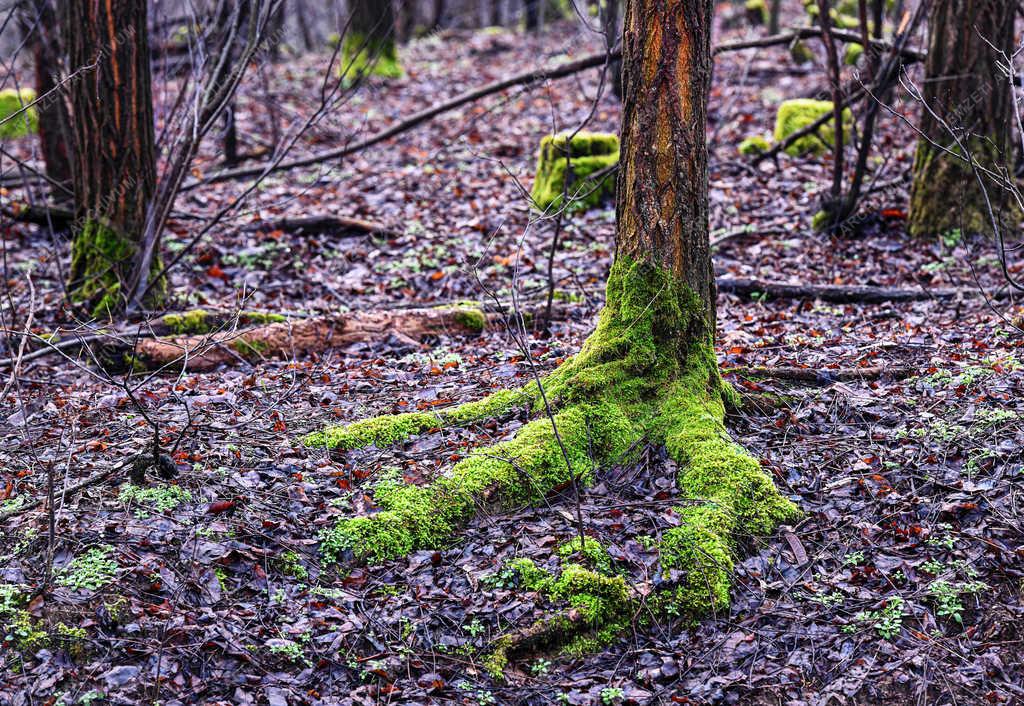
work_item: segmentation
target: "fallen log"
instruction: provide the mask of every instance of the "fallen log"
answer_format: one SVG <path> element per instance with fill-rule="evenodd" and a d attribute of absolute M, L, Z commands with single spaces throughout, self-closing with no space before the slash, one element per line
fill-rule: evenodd
<path fill-rule="evenodd" d="M 791 284 L 742 278 L 718 278 L 718 292 L 741 295 L 762 294 L 772 298 L 783 299 L 815 299 L 832 303 L 861 303 L 865 304 L 957 299 L 959 297 L 969 298 L 980 296 L 981 292 L 975 289 L 946 288 L 930 289 L 925 288 L 914 289 L 853 285 L 813 285 Z M 998 298 L 1004 295 L 999 292 L 991 293 L 989 298 Z"/>
<path fill-rule="evenodd" d="M 219 365 L 268 358 L 290 358 L 362 342 L 380 341 L 392 335 L 415 344 L 426 336 L 448 333 L 479 334 L 486 324 L 485 314 L 478 309 L 467 307 L 448 307 L 435 309 L 393 310 L 350 313 L 267 324 L 241 330 L 216 332 L 205 335 L 188 335 L 138 340 L 127 362 L 141 365 L 148 369 L 184 369 L 198 372 L 211 370 Z"/>
<path fill-rule="evenodd" d="M 291 233 L 300 233 L 312 235 L 318 235 L 328 233 L 346 235 L 379 235 L 389 237 L 399 237 L 403 233 L 380 222 L 351 217 L 321 214 L 317 215 L 255 222 L 244 229 L 249 231 L 260 230 L 279 230 Z"/>

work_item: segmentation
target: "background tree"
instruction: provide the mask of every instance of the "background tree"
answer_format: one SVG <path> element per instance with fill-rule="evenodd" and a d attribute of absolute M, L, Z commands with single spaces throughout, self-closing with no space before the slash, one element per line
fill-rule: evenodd
<path fill-rule="evenodd" d="M 684 577 L 663 598 L 680 611 L 697 613 L 727 603 L 733 554 L 738 536 L 769 533 L 778 522 L 797 514 L 793 505 L 779 494 L 758 462 L 729 439 L 724 424 L 725 405 L 736 395 L 720 378 L 714 346 L 716 291 L 709 244 L 706 112 L 712 68 L 710 41 L 713 12 L 711 0 L 633 0 L 626 4 L 623 51 L 624 111 L 622 119 L 622 154 L 618 176 L 616 256 L 608 278 L 606 302 L 597 326 L 575 357 L 518 390 L 504 390 L 481 400 L 447 410 L 384 416 L 311 434 L 307 443 L 343 449 L 392 443 L 439 426 L 465 424 L 506 414 L 528 403 L 538 416 L 511 439 L 464 459 L 428 486 L 394 484 L 377 487 L 375 501 L 384 511 L 368 516 L 342 519 L 321 545 L 328 558 L 348 551 L 371 561 L 399 556 L 415 549 L 441 546 L 473 514 L 481 501 L 538 502 L 560 487 L 593 481 L 597 467 L 627 460 L 644 441 L 664 446 L 681 467 L 677 479 L 685 496 L 699 501 L 676 509 L 681 523 L 661 538 L 661 568 Z"/>
<path fill-rule="evenodd" d="M 914 167 L 908 228 L 913 235 L 934 235 L 962 228 L 970 233 L 991 231 L 986 189 L 995 213 L 1007 215 L 1007 190 L 1000 188 L 983 189 L 966 157 L 984 169 L 1005 172 L 1003 165 L 1009 164 L 1010 131 L 1012 111 L 1011 86 L 1000 63 L 1014 52 L 1014 22 L 1017 3 L 1012 0 L 944 0 L 931 3 L 929 18 L 929 41 L 922 98 L 923 102 L 919 141 Z M 992 179 L 983 179 L 990 186 Z"/>
<path fill-rule="evenodd" d="M 75 195 L 76 220 L 72 236 L 72 260 L 69 278 L 69 297 L 99 315 L 123 308 L 125 294 L 124 285 L 132 279 L 132 269 L 145 228 L 147 214 L 156 184 L 156 164 L 146 0 L 110 0 L 104 3 L 62 2 L 63 15 L 61 20 L 69 70 L 77 75 L 67 86 L 71 115 L 72 152 L 71 161 Z M 163 285 L 150 288 L 147 304 L 158 305 L 164 297 Z M 159 269 L 159 258 L 153 258 L 152 266 Z"/>
<path fill-rule="evenodd" d="M 526 31 L 538 31 L 541 25 L 540 20 L 540 0 L 524 0 L 524 22 Z"/>
<path fill-rule="evenodd" d="M 58 75 L 62 41 L 57 28 L 56 15 L 53 0 L 32 0 L 24 5 L 21 11 L 21 23 L 27 47 L 32 55 L 35 73 L 35 88 L 37 96 L 45 97 L 37 104 L 39 145 L 47 176 L 52 182 L 52 198 L 56 201 L 67 201 L 72 192 L 69 127 L 66 108 L 57 92 L 54 77 Z"/>
<path fill-rule="evenodd" d="M 364 74 L 388 77 L 398 77 L 402 73 L 397 54 L 395 39 L 396 28 L 394 11 L 390 0 L 351 0 L 350 6 L 351 16 L 351 23 L 344 40 L 343 67 L 353 77 Z"/>

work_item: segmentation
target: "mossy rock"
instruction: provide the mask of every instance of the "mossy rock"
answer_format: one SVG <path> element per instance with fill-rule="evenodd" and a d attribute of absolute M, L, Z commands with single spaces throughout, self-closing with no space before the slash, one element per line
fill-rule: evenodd
<path fill-rule="evenodd" d="M 591 175 L 615 165 L 619 159 L 619 139 L 615 134 L 584 132 L 579 132 L 569 140 L 569 134 L 549 135 L 542 139 L 538 157 L 537 174 L 531 196 L 537 208 L 543 210 L 560 206 L 566 193 L 569 197 L 569 210 L 581 210 L 598 206 L 604 199 L 614 197 L 614 174 L 607 174 L 598 180 L 586 178 Z M 567 175 L 567 165 L 571 174 Z"/>
<path fill-rule="evenodd" d="M 0 91 L 0 139 L 13 139 L 36 133 L 38 129 L 38 114 L 36 107 L 30 107 L 19 114 L 26 106 L 36 100 L 36 92 L 29 88 L 23 88 L 19 90 L 7 89 Z"/>
<path fill-rule="evenodd" d="M 398 79 L 405 74 L 399 61 L 395 41 L 374 39 L 350 30 L 345 36 L 340 54 L 340 73 L 344 84 L 349 86 L 366 77 L 373 77 L 385 79 Z"/>
<path fill-rule="evenodd" d="M 772 141 L 762 135 L 757 135 L 744 139 L 739 145 L 738 150 L 741 155 L 750 156 L 758 155 L 768 152 L 772 146 Z"/>
<path fill-rule="evenodd" d="M 781 142 L 794 133 L 812 124 L 823 116 L 830 114 L 834 111 L 833 102 L 808 99 L 792 99 L 784 102 L 779 106 L 774 134 L 775 142 Z M 834 119 L 826 122 L 818 128 L 816 132 L 799 138 L 785 150 L 790 156 L 823 155 L 833 148 L 835 138 Z M 848 140 L 853 119 L 853 113 L 846 107 L 843 112 L 844 137 Z"/>

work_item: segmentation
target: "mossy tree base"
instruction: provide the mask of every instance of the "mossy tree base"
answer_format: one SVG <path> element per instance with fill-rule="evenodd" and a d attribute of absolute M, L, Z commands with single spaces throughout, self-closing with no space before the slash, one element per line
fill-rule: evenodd
<path fill-rule="evenodd" d="M 342 47 L 340 59 L 340 73 L 345 85 L 351 85 L 362 79 L 370 77 L 385 79 L 397 79 L 403 76 L 404 72 L 398 58 L 396 46 L 393 39 L 382 39 L 371 37 L 350 29 L 346 34 Z"/>
<path fill-rule="evenodd" d="M 512 506 L 539 501 L 576 480 L 584 486 L 593 481 L 597 467 L 626 460 L 645 442 L 664 445 L 681 466 L 677 479 L 687 503 L 676 510 L 682 522 L 661 537 L 661 566 L 673 585 L 657 602 L 672 614 L 695 615 L 727 606 L 733 560 L 740 537 L 769 534 L 778 523 L 798 516 L 796 506 L 780 495 L 759 463 L 729 438 L 724 425 L 725 407 L 735 394 L 720 378 L 702 300 L 665 269 L 620 258 L 610 272 L 607 301 L 596 329 L 577 354 L 543 379 L 542 388 L 553 410 L 553 423 L 544 413 L 543 399 L 535 384 L 441 412 L 380 417 L 313 434 L 305 440 L 312 445 L 349 449 L 361 446 L 390 444 L 435 427 L 481 421 L 529 404 L 538 418 L 521 428 L 515 437 L 466 457 L 429 485 L 417 486 L 393 480 L 378 483 L 373 493 L 378 513 L 344 519 L 321 536 L 321 549 L 328 562 L 348 556 L 373 563 L 398 557 L 416 550 L 447 545 L 484 499 Z M 601 619 L 584 621 L 590 630 L 600 630 Z"/>
<path fill-rule="evenodd" d="M 567 194 L 570 210 L 581 210 L 598 206 L 602 201 L 614 195 L 615 185 L 614 174 L 608 173 L 599 178 L 588 178 L 617 164 L 620 152 L 619 138 L 613 134 L 584 132 L 578 133 L 570 139 L 569 134 L 549 135 L 542 139 L 538 157 L 537 171 L 531 197 L 536 207 L 541 210 L 560 207 Z"/>
<path fill-rule="evenodd" d="M 123 309 L 126 301 L 125 287 L 130 280 L 137 250 L 137 242 L 98 220 L 88 219 L 74 233 L 71 250 L 71 264 L 68 290 L 71 301 L 87 310 L 93 316 L 99 318 L 111 318 L 114 313 Z M 150 269 L 150 276 L 157 279 L 149 291 L 144 304 L 152 308 L 158 308 L 166 298 L 166 279 L 162 275 L 163 266 L 160 258 L 154 255 Z"/>
<path fill-rule="evenodd" d="M 1004 188 L 983 177 L 986 188 L 982 189 L 972 168 L 966 161 L 939 149 L 922 138 L 918 144 L 913 172 L 914 176 L 907 227 L 913 237 L 936 237 L 955 233 L 993 235 L 993 214 L 1001 228 L 1013 228 L 1021 221 L 1021 214 L 1011 203 Z M 989 144 L 979 139 L 969 145 L 972 160 L 988 169 L 995 169 L 1000 160 Z"/>

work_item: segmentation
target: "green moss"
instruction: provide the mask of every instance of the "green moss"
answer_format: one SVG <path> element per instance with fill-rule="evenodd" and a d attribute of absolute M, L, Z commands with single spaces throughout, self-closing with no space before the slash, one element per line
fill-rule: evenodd
<path fill-rule="evenodd" d="M 789 51 L 792 61 L 797 64 L 803 64 L 811 62 L 814 58 L 814 54 L 804 41 L 796 40 L 790 44 Z"/>
<path fill-rule="evenodd" d="M 611 559 L 606 548 L 594 538 L 585 537 L 581 543 L 580 537 L 576 536 L 566 543 L 558 547 L 556 554 L 564 560 L 577 555 L 591 568 L 602 574 L 611 574 Z"/>
<path fill-rule="evenodd" d="M 765 0 L 746 0 L 744 7 L 748 19 L 752 24 L 759 25 L 763 25 L 768 24 L 770 17 L 770 13 Z"/>
<path fill-rule="evenodd" d="M 245 326 L 250 326 L 263 325 L 277 323 L 283 323 L 287 321 L 287 317 L 281 314 L 275 313 L 252 311 L 243 311 L 239 313 L 239 324 Z"/>
<path fill-rule="evenodd" d="M 758 135 L 744 139 L 740 144 L 738 148 L 739 153 L 746 156 L 751 156 L 766 153 L 771 149 L 772 144 L 770 140 L 762 136 Z"/>
<path fill-rule="evenodd" d="M 455 314 L 455 321 L 468 330 L 476 332 L 482 332 L 486 326 L 487 320 L 485 313 L 478 308 L 472 307 L 461 307 Z"/>
<path fill-rule="evenodd" d="M 13 139 L 36 133 L 38 129 L 38 114 L 35 106 L 25 109 L 25 106 L 36 100 L 36 92 L 29 88 L 23 88 L 19 90 L 11 89 L 0 90 L 0 139 Z"/>
<path fill-rule="evenodd" d="M 136 243 L 113 228 L 95 219 L 86 219 L 73 237 L 71 251 L 71 264 L 69 282 L 69 295 L 73 303 L 86 307 L 95 318 L 108 318 L 123 308 L 125 297 L 122 291 L 123 283 L 128 279 L 136 253 Z M 166 295 L 166 278 L 161 276 L 159 281 L 151 288 L 146 304 L 157 307 Z M 150 269 L 152 277 L 160 276 L 162 263 L 159 257 L 154 257 Z"/>
<path fill-rule="evenodd" d="M 395 42 L 391 39 L 383 40 L 370 37 L 350 29 L 344 39 L 340 59 L 340 72 L 344 83 L 349 86 L 366 77 L 374 77 L 386 79 L 394 79 L 401 78 L 404 72 L 398 58 Z"/>
<path fill-rule="evenodd" d="M 844 63 L 848 65 L 853 66 L 858 63 L 864 52 L 864 48 L 859 44 L 850 43 L 846 45 L 844 56 Z"/>
<path fill-rule="evenodd" d="M 162 317 L 161 321 L 174 335 L 195 335 L 208 333 L 211 329 L 209 322 L 212 316 L 210 312 L 202 309 L 194 309 L 181 313 L 167 314 Z"/>
<path fill-rule="evenodd" d="M 503 416 L 516 407 L 522 407 L 531 400 L 531 396 L 523 389 L 501 390 L 479 400 L 451 408 L 429 412 L 415 412 L 369 418 L 345 425 L 332 427 L 304 436 L 303 443 L 309 446 L 349 450 L 371 446 L 383 447 L 404 441 L 412 436 L 448 425 L 463 426 L 479 421 Z"/>
<path fill-rule="evenodd" d="M 227 323 L 228 316 L 219 316 L 215 313 L 202 309 L 193 309 L 186 312 L 166 314 L 161 319 L 161 323 L 170 330 L 173 335 L 201 335 L 209 333 L 223 323 Z M 241 311 L 238 315 L 238 324 L 244 327 L 286 322 L 287 318 L 282 314 L 253 311 Z"/>
<path fill-rule="evenodd" d="M 833 102 L 808 99 L 794 99 L 783 102 L 778 109 L 774 138 L 776 142 L 781 142 L 795 132 L 805 128 L 824 116 L 834 111 Z M 814 133 L 801 137 L 785 150 L 790 156 L 799 156 L 809 154 L 822 155 L 834 146 L 834 119 L 826 122 Z M 844 135 L 848 138 L 853 120 L 852 112 L 847 108 L 843 112 Z"/>
<path fill-rule="evenodd" d="M 139 507 L 135 513 L 137 517 L 148 517 L 148 508 L 161 513 L 175 509 L 183 502 L 189 501 L 193 498 L 189 490 L 177 485 L 168 485 L 143 488 L 129 483 L 121 487 L 118 498 L 120 502 L 127 504 L 134 503 L 144 507 Z"/>
<path fill-rule="evenodd" d="M 571 209 L 583 209 L 597 206 L 604 198 L 614 195 L 615 177 L 609 173 L 599 180 L 586 179 L 590 175 L 617 164 L 619 157 L 619 138 L 614 134 L 580 132 L 569 140 L 570 134 L 548 135 L 542 139 L 538 157 L 537 172 L 531 196 L 536 207 L 541 210 L 560 206 L 565 192 L 569 195 Z"/>
<path fill-rule="evenodd" d="M 231 347 L 244 358 L 251 361 L 259 360 L 265 358 L 270 352 L 270 345 L 266 342 L 258 339 L 248 340 L 245 338 L 237 338 L 230 343 Z"/>
<path fill-rule="evenodd" d="M 822 232 L 826 230 L 832 221 L 832 217 L 830 213 L 824 210 L 820 210 L 814 214 L 811 221 L 811 225 L 814 230 L 818 232 Z"/>
<path fill-rule="evenodd" d="M 427 486 L 415 486 L 396 481 L 378 485 L 373 494 L 380 511 L 370 515 L 344 519 L 322 537 L 322 550 L 328 561 L 349 549 L 356 557 L 372 562 L 397 557 L 415 549 L 443 547 L 483 501 L 499 501 L 508 506 L 539 502 L 575 478 L 586 487 L 599 464 L 627 462 L 641 440 L 664 445 L 680 466 L 678 484 L 692 504 L 679 509 L 681 524 L 666 534 L 661 565 L 667 576 L 682 575 L 678 600 L 668 601 L 665 607 L 694 613 L 721 605 L 727 600 L 731 561 L 740 537 L 769 533 L 780 521 L 797 516 L 795 507 L 780 495 L 757 461 L 729 439 L 724 425 L 725 405 L 734 401 L 735 392 L 721 381 L 710 333 L 706 329 L 707 305 L 667 270 L 619 258 L 609 274 L 606 303 L 595 330 L 577 353 L 545 378 L 542 383 L 553 412 L 558 438 L 531 388 L 484 399 L 482 406 L 380 418 L 324 432 L 313 441 L 342 447 L 396 441 L 440 423 L 463 422 L 531 400 L 538 418 L 522 427 L 514 438 L 468 456 Z M 532 570 L 525 585 L 565 600 L 588 615 L 606 615 L 603 606 L 590 600 L 570 600 L 559 581 L 576 587 L 575 569 L 549 581 Z M 593 562 L 599 559 L 587 541 L 583 547 L 567 545 L 565 556 L 582 548 Z"/>

